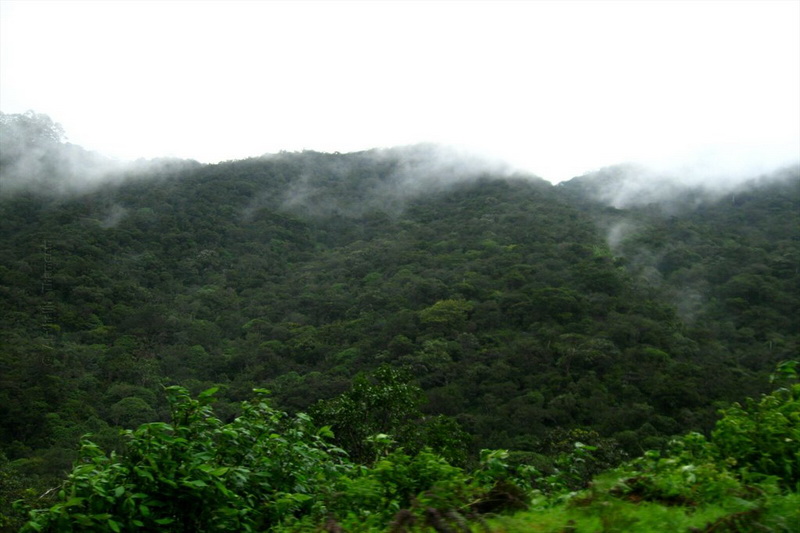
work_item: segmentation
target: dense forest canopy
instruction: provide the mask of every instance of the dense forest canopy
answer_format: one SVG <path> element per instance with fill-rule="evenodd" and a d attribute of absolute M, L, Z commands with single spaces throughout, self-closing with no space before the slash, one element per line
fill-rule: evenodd
<path fill-rule="evenodd" d="M 371 457 L 370 436 L 389 433 L 409 451 L 431 445 L 460 466 L 472 464 L 481 448 L 504 448 L 520 455 L 553 456 L 570 431 L 619 460 L 664 446 L 671 437 L 691 431 L 711 432 L 720 407 L 769 390 L 768 376 L 780 362 L 797 356 L 800 328 L 800 170 L 796 167 L 724 189 L 674 184 L 643 195 L 629 168 L 611 168 L 558 185 L 430 145 L 345 154 L 283 153 L 211 165 L 187 161 L 142 162 L 130 167 L 114 165 L 65 142 L 63 132 L 44 115 L 0 115 L 2 135 L 0 210 L 0 440 L 1 496 L 20 495 L 12 477 L 37 488 L 54 484 L 76 459 L 79 439 L 88 432 L 104 449 L 124 449 L 119 429 L 169 419 L 171 408 L 163 387 L 177 385 L 195 395 L 215 386 L 215 412 L 224 423 L 233 420 L 256 389 L 270 389 L 270 404 L 291 414 L 310 412 L 354 459 Z"/>

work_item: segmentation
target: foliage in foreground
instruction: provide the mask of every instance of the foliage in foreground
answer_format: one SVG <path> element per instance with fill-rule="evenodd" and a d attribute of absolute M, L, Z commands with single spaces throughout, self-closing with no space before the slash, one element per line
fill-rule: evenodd
<path fill-rule="evenodd" d="M 343 450 L 329 443 L 333 435 L 328 427 L 315 428 L 307 415 L 290 416 L 269 406 L 261 390 L 254 401 L 244 403 L 241 415 L 227 425 L 215 417 L 210 405 L 215 390 L 211 389 L 193 400 L 184 388 L 170 387 L 168 391 L 172 408 L 172 423 L 149 423 L 127 433 L 128 443 L 124 454 L 107 454 L 88 439 L 83 440 L 80 459 L 57 495 L 57 503 L 48 509 L 35 511 L 23 531 L 126 531 L 130 530 L 185 531 L 258 531 L 312 527 L 326 519 L 367 528 L 381 528 L 397 517 L 407 525 L 433 520 L 464 521 L 478 505 L 497 507 L 509 501 L 522 507 L 524 492 L 505 480 L 504 452 L 485 452 L 480 468 L 470 475 L 427 449 L 408 456 L 401 447 L 391 450 L 392 438 L 382 433 L 371 438 L 379 455 L 370 467 L 351 462 Z"/>
<path fill-rule="evenodd" d="M 169 387 L 173 423 L 150 423 L 128 433 L 128 447 L 122 455 L 108 455 L 85 439 L 80 459 L 50 509 L 34 510 L 23 531 L 321 531 L 476 531 L 760 531 L 791 532 L 800 528 L 800 383 L 793 383 L 759 399 L 727 408 L 709 439 L 695 432 L 675 440 L 664 452 L 653 452 L 599 476 L 586 490 L 571 493 L 569 471 L 550 476 L 549 494 L 535 488 L 536 471 L 520 466 L 512 477 L 504 451 L 483 451 L 480 466 L 470 473 L 449 463 L 427 447 L 412 455 L 392 446 L 393 439 L 384 433 L 370 437 L 376 456 L 369 466 L 352 462 L 344 451 L 332 444 L 330 427 L 315 428 L 308 415 L 291 417 L 268 406 L 262 390 L 252 402 L 244 402 L 241 415 L 227 425 L 214 416 L 210 405 L 213 389 L 192 400 L 184 388 Z M 592 461 L 592 447 L 580 444 L 578 457 Z M 780 367 L 784 374 L 796 382 L 793 362 Z M 502 510 L 522 511 L 493 519 L 483 518 Z"/>
<path fill-rule="evenodd" d="M 778 389 L 758 400 L 750 399 L 743 405 L 735 404 L 724 411 L 709 440 L 696 432 L 674 440 L 664 452 L 651 451 L 619 468 L 598 476 L 587 490 L 562 494 L 555 497 L 533 497 L 530 511 L 490 521 L 491 530 L 501 532 L 524 531 L 628 531 L 651 532 L 673 531 L 734 532 L 745 531 L 800 532 L 800 383 Z M 791 380 L 796 381 L 795 362 L 782 364 L 779 370 Z"/>

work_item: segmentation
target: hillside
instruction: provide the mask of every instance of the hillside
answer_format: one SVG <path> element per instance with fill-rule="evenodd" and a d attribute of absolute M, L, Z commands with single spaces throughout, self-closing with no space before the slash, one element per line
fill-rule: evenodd
<path fill-rule="evenodd" d="M 722 194 L 703 194 L 676 186 L 669 194 L 614 208 L 600 191 L 608 176 L 588 175 L 557 187 L 531 175 L 512 174 L 492 163 L 462 158 L 440 147 L 418 146 L 347 154 L 284 153 L 212 165 L 174 161 L 115 172 L 114 177 L 41 188 L 40 175 L 0 195 L 0 446 L 3 474 L 42 488 L 62 476 L 76 458 L 78 439 L 87 432 L 103 447 L 123 449 L 118 430 L 170 417 L 163 386 L 182 385 L 193 395 L 217 386 L 215 410 L 224 422 L 232 420 L 256 389 L 270 389 L 272 406 L 290 412 L 327 412 L 316 402 L 342 397 L 360 373 L 371 374 L 385 364 L 402 372 L 425 393 L 419 416 L 445 415 L 462 429 L 466 461 L 474 461 L 480 448 L 501 448 L 542 457 L 556 455 L 570 431 L 583 431 L 584 440 L 609 450 L 608 465 L 664 445 L 671 436 L 713 428 L 719 407 L 769 390 L 768 373 L 798 353 L 800 274 L 800 171 L 759 179 Z M 3 173 L 15 164 L 3 158 Z M 6 480 L 5 494 L 18 490 Z"/>

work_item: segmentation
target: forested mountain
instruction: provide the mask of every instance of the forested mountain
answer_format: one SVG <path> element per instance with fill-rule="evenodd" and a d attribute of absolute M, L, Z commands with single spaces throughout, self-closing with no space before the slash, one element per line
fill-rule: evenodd
<path fill-rule="evenodd" d="M 163 386 L 180 384 L 194 394 L 218 386 L 216 410 L 223 421 L 233 419 L 254 389 L 270 389 L 273 406 L 293 413 L 308 411 L 332 417 L 335 432 L 346 433 L 344 418 L 336 425 L 334 401 L 352 388 L 355 376 L 393 368 L 425 393 L 417 415 L 431 420 L 438 414 L 460 427 L 467 459 L 486 447 L 547 455 L 572 431 L 582 431 L 583 439 L 632 456 L 663 445 L 672 435 L 712 429 L 719 407 L 769 389 L 767 377 L 777 363 L 797 356 L 800 327 L 800 171 L 796 168 L 721 191 L 675 187 L 663 196 L 634 195 L 639 201 L 614 202 L 631 172 L 604 171 L 555 186 L 534 176 L 518 174 L 429 145 L 344 154 L 284 153 L 211 165 L 176 161 L 115 170 L 112 178 L 52 185 L 58 174 L 41 165 L 20 183 L 19 153 L 0 158 L 4 191 L 0 195 L 0 457 L 9 495 L 16 489 L 7 480 L 21 476 L 34 485 L 63 475 L 75 458 L 78 440 L 86 432 L 108 449 L 122 447 L 118 429 L 169 418 Z M 53 161 L 46 146 L 64 146 L 59 139 L 46 138 L 43 160 Z"/>

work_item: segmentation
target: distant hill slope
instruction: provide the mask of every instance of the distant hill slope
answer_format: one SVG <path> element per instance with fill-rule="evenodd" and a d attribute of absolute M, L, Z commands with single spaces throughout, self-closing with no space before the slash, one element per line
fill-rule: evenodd
<path fill-rule="evenodd" d="M 53 473 L 70 461 L 78 436 L 89 431 L 113 444 L 117 426 L 127 427 L 166 416 L 160 385 L 180 382 L 196 392 L 217 383 L 223 386 L 221 412 L 248 397 L 253 387 L 271 388 L 279 406 L 295 411 L 344 391 L 355 374 L 385 363 L 408 369 L 429 396 L 428 412 L 453 415 L 480 445 L 537 451 L 554 428 L 586 428 L 616 439 L 631 453 L 659 444 L 671 434 L 710 428 L 718 405 L 766 389 L 765 373 L 797 351 L 798 261 L 797 174 L 675 213 L 652 205 L 618 210 L 591 200 L 592 177 L 557 188 L 533 176 L 512 175 L 494 164 L 462 159 L 434 146 L 344 154 L 286 153 L 214 165 L 180 163 L 129 171 L 121 178 L 59 196 L 26 189 L 0 198 L 0 446 L 8 458 L 28 460 L 32 470 Z"/>
<path fill-rule="evenodd" d="M 773 360 L 775 351 L 786 356 L 797 351 L 797 335 L 800 329 L 800 168 L 796 166 L 743 182 L 711 186 L 689 185 L 663 181 L 651 189 L 642 191 L 645 185 L 628 167 L 619 172 L 614 169 L 572 180 L 560 187 L 568 197 L 588 211 L 605 234 L 614 254 L 626 259 L 628 270 L 641 285 L 658 292 L 661 298 L 671 303 L 693 333 L 707 339 L 713 338 L 735 351 L 737 361 L 746 361 L 751 368 L 760 368 L 765 360 Z M 608 204 L 626 203 L 627 209 L 615 209 Z"/>

